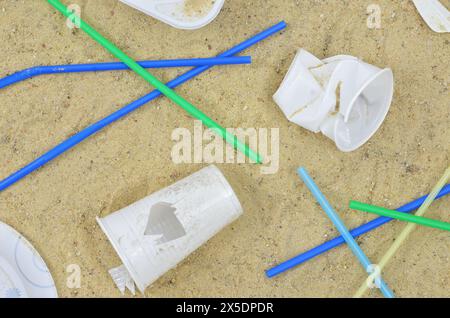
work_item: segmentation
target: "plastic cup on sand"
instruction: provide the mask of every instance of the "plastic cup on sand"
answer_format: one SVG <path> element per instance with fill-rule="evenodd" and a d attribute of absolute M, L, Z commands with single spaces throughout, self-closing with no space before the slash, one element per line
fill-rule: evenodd
<path fill-rule="evenodd" d="M 321 132 L 334 141 L 340 151 L 348 152 L 356 150 L 369 140 L 382 124 L 389 110 L 392 101 L 394 88 L 394 80 L 392 70 L 388 68 L 382 69 L 364 62 L 352 56 L 341 55 L 321 60 L 304 50 L 300 50 L 297 55 L 279 89 L 274 96 L 275 101 L 289 120 L 315 133 Z"/>
<path fill-rule="evenodd" d="M 224 4 L 225 0 L 173 0 L 169 1 L 165 0 L 119 0 L 122 2 L 151 16 L 176 28 L 192 30 L 200 28 L 205 26 L 214 20 L 220 12 Z"/>
<path fill-rule="evenodd" d="M 242 206 L 230 185 L 217 167 L 209 166 L 190 176 L 133 204 L 106 217 L 97 219 L 99 224 L 109 239 L 120 258 L 130 277 L 142 293 L 148 287 L 160 277 L 179 263 L 225 227 L 240 217 L 243 212 Z M 118 277 L 118 273 L 123 273 L 123 270 L 116 270 L 114 278 L 119 287 L 119 281 L 124 286 L 127 281 L 126 277 Z"/>

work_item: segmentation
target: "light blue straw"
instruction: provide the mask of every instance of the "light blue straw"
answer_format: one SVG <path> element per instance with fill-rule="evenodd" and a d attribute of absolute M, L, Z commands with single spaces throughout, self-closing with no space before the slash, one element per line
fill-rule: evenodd
<path fill-rule="evenodd" d="M 354 239 L 342 221 L 333 208 L 327 200 L 313 180 L 308 174 L 305 168 L 299 168 L 298 173 L 301 178 L 333 223 L 347 243 L 350 248 L 359 260 L 363 267 L 365 271 L 369 273 L 373 265 Z M 395 298 L 394 294 L 384 281 L 380 277 L 379 281 L 381 291 L 385 297 L 390 298 Z"/>

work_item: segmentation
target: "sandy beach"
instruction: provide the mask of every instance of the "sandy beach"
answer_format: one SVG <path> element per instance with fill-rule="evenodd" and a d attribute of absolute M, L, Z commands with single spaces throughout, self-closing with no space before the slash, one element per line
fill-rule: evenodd
<path fill-rule="evenodd" d="M 348 202 L 353 199 L 394 209 L 428 193 L 449 165 L 450 143 L 449 47 L 450 35 L 431 32 L 410 0 L 377 0 L 382 16 L 380 29 L 367 28 L 367 8 L 373 0 L 270 0 L 228 0 L 216 20 L 204 28 L 193 31 L 178 30 L 115 0 L 75 0 L 82 10 L 82 17 L 129 55 L 137 60 L 200 57 L 214 56 L 282 20 L 288 23 L 287 29 L 242 53 L 253 57 L 252 65 L 217 66 L 178 88 L 177 92 L 226 127 L 280 128 L 280 165 L 277 174 L 265 175 L 254 164 L 218 164 L 220 169 L 232 185 L 244 208 L 244 215 L 147 289 L 145 297 L 351 297 L 367 276 L 349 249 L 342 246 L 274 279 L 266 278 L 264 271 L 272 266 L 337 236 L 337 231 L 296 174 L 298 166 L 306 167 L 350 229 L 376 218 L 371 215 L 348 210 Z M 108 127 L 0 194 L 0 221 L 9 224 L 26 237 L 40 253 L 50 268 L 60 297 L 122 297 L 107 271 L 122 263 L 96 222 L 96 217 L 108 215 L 199 170 L 208 164 L 174 164 L 171 158 L 173 129 L 180 127 L 194 130 L 193 119 L 166 98 L 160 98 Z M 144 80 L 130 71 L 40 76 L 0 90 L 0 178 L 4 178 L 75 133 L 153 90 Z M 340 152 L 332 141 L 320 134 L 315 134 L 289 122 L 272 99 L 299 48 L 304 48 L 321 59 L 340 54 L 354 55 L 373 65 L 392 68 L 395 78 L 395 93 L 391 109 L 382 127 L 366 145 L 351 153 Z M 80 31 L 67 29 L 64 17 L 43 0 L 0 0 L 0 77 L 34 66 L 115 61 L 110 54 Z M 398 297 L 450 297 L 450 233 L 420 226 L 409 238 L 382 275 Z M 379 260 L 406 224 L 401 222 L 392 222 L 358 239 L 362 248 L 373 262 Z M 444 198 L 431 205 L 427 217 L 449 222 L 450 199 Z M 77 264 L 81 269 L 81 289 L 67 287 L 67 266 Z M 186 69 L 158 69 L 151 73 L 168 82 Z M 377 290 L 366 296 L 382 297 Z"/>

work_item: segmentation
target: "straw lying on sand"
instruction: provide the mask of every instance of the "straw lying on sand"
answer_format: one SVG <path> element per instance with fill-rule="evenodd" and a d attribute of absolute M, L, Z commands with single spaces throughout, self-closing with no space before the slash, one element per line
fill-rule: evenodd
<path fill-rule="evenodd" d="M 343 237 L 339 236 L 320 245 L 297 256 L 274 267 L 266 271 L 266 274 L 269 278 L 274 277 L 306 262 L 337 247 L 341 246 L 345 241 Z M 350 234 L 355 238 L 376 229 L 393 220 L 393 219 L 385 217 L 380 217 L 350 231 Z M 412 212 L 420 207 L 426 199 L 428 195 L 426 195 L 407 204 L 397 209 L 398 212 L 407 213 Z M 447 184 L 440 192 L 436 199 L 442 198 L 450 193 L 450 184 Z"/>
<path fill-rule="evenodd" d="M 298 170 L 298 174 L 314 196 L 322 208 L 344 238 L 347 243 L 349 247 L 358 259 L 363 267 L 365 272 L 366 271 L 370 274 L 372 264 L 368 258 L 364 253 L 352 236 L 346 227 L 343 222 L 334 210 L 331 205 L 327 200 L 313 180 L 304 168 L 301 168 Z M 395 297 L 393 293 L 384 281 L 379 277 L 380 288 L 384 296 L 388 298 L 393 298 Z"/>
<path fill-rule="evenodd" d="M 163 95 L 157 89 L 150 93 L 127 105 L 115 112 L 86 128 L 71 137 L 21 169 L 0 182 L 0 191 L 3 191 L 29 174 L 38 169 L 80 143 L 84 140 L 100 131 L 104 128 L 143 106 Z M 279 22 L 273 26 L 248 39 L 219 55 L 218 57 L 229 57 L 237 54 L 285 29 L 287 25 L 285 22 Z M 211 66 L 201 66 L 191 70 L 171 81 L 167 85 L 172 88 L 175 88 L 213 67 Z"/>
<path fill-rule="evenodd" d="M 351 201 L 349 205 L 351 209 L 374 214 L 391 218 L 412 223 L 446 231 L 450 231 L 450 223 L 423 217 L 414 215 L 405 214 L 400 212 L 394 211 L 380 207 L 359 202 L 355 201 Z"/>
<path fill-rule="evenodd" d="M 128 66 L 136 73 L 157 89 L 176 104 L 182 108 L 195 118 L 202 121 L 204 125 L 212 130 L 237 150 L 243 153 L 254 162 L 258 163 L 262 163 L 262 159 L 260 155 L 249 148 L 247 144 L 243 143 L 234 135 L 206 115 L 189 102 L 142 67 L 122 51 L 93 28 L 81 19 L 77 21 L 71 10 L 70 10 L 58 0 L 47 0 L 49 3 L 64 15 L 75 22 L 79 23 L 81 29 L 93 39 L 100 44 L 112 54 Z"/>
<path fill-rule="evenodd" d="M 396 239 L 392 245 L 385 254 L 382 258 L 378 264 L 379 269 L 382 271 L 403 243 L 417 226 L 416 224 L 410 222 L 404 229 Z M 417 210 L 416 216 L 423 216 L 426 212 L 438 194 L 445 185 L 450 177 L 450 166 L 445 172 L 443 177 L 439 181 L 418 211 Z M 355 298 L 359 298 L 363 296 L 367 290 L 368 286 L 367 282 L 364 282 L 354 296 Z"/>
<path fill-rule="evenodd" d="M 63 65 L 39 66 L 26 69 L 15 73 L 0 79 L 0 89 L 4 88 L 8 86 L 25 80 L 34 77 L 47 74 L 58 74 L 67 73 L 90 72 L 109 71 L 118 70 L 128 70 L 130 69 L 126 64 L 118 62 L 111 62 L 109 63 L 97 63 L 83 64 Z M 161 68 L 184 67 L 208 66 L 223 65 L 250 64 L 251 62 L 251 57 L 246 56 L 238 57 L 227 57 L 205 58 L 184 59 L 164 60 L 157 60 L 139 61 L 138 64 L 144 68 Z"/>

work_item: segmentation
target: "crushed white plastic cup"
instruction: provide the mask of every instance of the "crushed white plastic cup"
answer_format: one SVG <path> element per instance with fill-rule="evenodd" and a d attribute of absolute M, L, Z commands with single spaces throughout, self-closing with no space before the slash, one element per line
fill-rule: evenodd
<path fill-rule="evenodd" d="M 160 277 L 179 263 L 224 228 L 242 215 L 243 211 L 242 207 L 232 188 L 218 168 L 214 166 L 209 166 L 186 178 L 131 205 L 104 218 L 96 218 L 99 224 L 121 259 L 128 273 L 120 267 L 112 271 L 112 277 L 122 292 L 129 281 L 128 274 L 142 293 L 148 287 Z"/>
<path fill-rule="evenodd" d="M 122 2 L 151 16 L 176 28 L 189 30 L 198 29 L 208 24 L 214 20 L 220 12 L 224 4 L 224 0 L 119 0 Z"/>
<path fill-rule="evenodd" d="M 316 133 L 321 132 L 335 142 L 339 150 L 349 152 L 357 149 L 369 140 L 382 124 L 389 110 L 393 98 L 394 84 L 392 69 L 382 69 L 366 63 L 352 56 L 341 55 L 329 58 L 322 61 L 301 48 L 296 56 L 278 91 L 274 94 L 274 99 L 284 113 L 288 120 Z"/>

